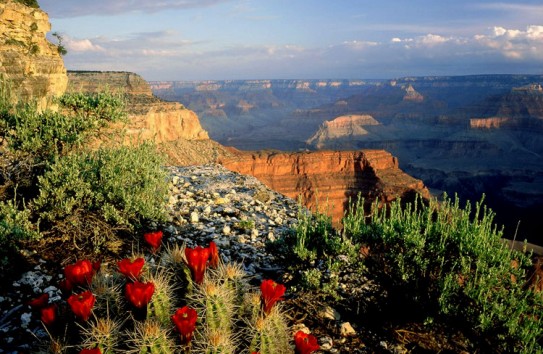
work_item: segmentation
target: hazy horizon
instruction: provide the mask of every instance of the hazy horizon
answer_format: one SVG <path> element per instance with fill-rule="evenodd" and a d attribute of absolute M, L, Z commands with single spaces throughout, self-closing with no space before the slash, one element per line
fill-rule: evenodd
<path fill-rule="evenodd" d="M 127 71 L 139 73 L 148 81 L 187 81 L 247 79 L 317 79 L 321 78 L 364 79 L 389 79 L 408 76 L 450 76 L 484 74 L 543 74 L 543 4 L 538 0 L 513 1 L 461 0 L 450 3 L 425 0 L 376 2 L 357 0 L 328 1 L 246 0 L 195 0 L 133 1 L 85 0 L 76 2 L 69 0 L 39 0 L 40 7 L 49 14 L 53 32 L 62 34 L 68 53 L 64 58 L 67 69 L 74 70 Z"/>

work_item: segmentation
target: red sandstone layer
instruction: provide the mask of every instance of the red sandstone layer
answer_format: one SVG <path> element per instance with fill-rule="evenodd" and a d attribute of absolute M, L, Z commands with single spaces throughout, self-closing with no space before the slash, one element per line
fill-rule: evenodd
<path fill-rule="evenodd" d="M 428 199 L 429 192 L 421 181 L 410 176 L 399 169 L 397 159 L 384 150 L 361 150 L 359 151 L 323 151 L 288 153 L 266 152 L 238 152 L 231 157 L 220 159 L 220 163 L 227 168 L 238 173 L 252 175 L 257 178 L 269 187 L 291 198 L 302 198 L 302 202 L 309 208 L 314 208 L 318 205 L 319 210 L 327 212 L 336 224 L 340 221 L 348 204 L 349 198 L 354 198 L 360 193 L 367 202 L 377 200 L 386 203 L 398 198 L 410 199 L 417 193 Z"/>

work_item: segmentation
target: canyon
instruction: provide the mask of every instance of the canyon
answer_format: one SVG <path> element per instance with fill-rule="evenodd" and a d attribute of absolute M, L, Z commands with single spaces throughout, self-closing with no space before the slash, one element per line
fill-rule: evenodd
<path fill-rule="evenodd" d="M 485 204 L 495 211 L 497 226 L 505 225 L 504 232 L 507 237 L 543 243 L 539 230 L 543 229 L 543 222 L 538 215 L 543 208 L 543 94 L 541 87 L 542 75 L 474 75 L 470 76 L 447 76 L 407 77 L 390 80 L 274 80 L 179 82 L 150 82 L 156 96 L 183 102 L 199 115 L 203 126 L 218 143 L 242 150 L 272 149 L 281 152 L 296 151 L 359 150 L 363 149 L 384 150 L 397 157 L 402 170 L 421 181 L 437 196 L 445 192 L 450 196 L 458 195 L 462 201 L 478 201 L 484 196 Z M 371 117 L 372 121 L 368 125 L 359 117 Z M 243 109 L 238 108 L 240 102 L 244 102 Z"/>
<path fill-rule="evenodd" d="M 216 162 L 235 172 L 254 176 L 269 187 L 296 200 L 300 200 L 306 207 L 326 213 L 331 216 L 335 225 L 340 227 L 340 221 L 348 205 L 349 200 L 355 200 L 360 194 L 368 204 L 377 201 L 387 203 L 398 198 L 412 201 L 417 193 L 428 199 L 430 194 L 421 181 L 411 177 L 399 169 L 398 160 L 389 153 L 382 150 L 299 152 L 280 153 L 269 151 L 247 152 L 222 146 L 209 138 L 206 131 L 202 128 L 195 113 L 179 103 L 163 101 L 152 96 L 150 87 L 138 74 L 122 72 L 68 72 L 69 81 L 68 92 L 99 92 L 106 89 L 115 92 L 121 92 L 127 99 L 128 123 L 126 127 L 129 141 L 134 138 L 143 139 L 153 139 L 168 156 L 168 163 L 172 165 L 189 165 Z M 348 116 L 339 118 L 330 126 L 347 128 L 361 124 L 365 125 L 378 124 L 370 116 Z M 211 149 L 213 154 L 205 153 Z"/>
<path fill-rule="evenodd" d="M 209 138 L 208 132 L 202 126 L 197 114 L 180 102 L 166 101 L 154 95 L 149 84 L 140 76 L 134 73 L 120 72 L 68 71 L 64 68 L 59 48 L 46 40 L 45 34 L 50 28 L 47 15 L 38 9 L 30 8 L 16 2 L 10 1 L 1 4 L 2 38 L 4 42 L 0 51 L 0 68 L 14 88 L 17 95 L 26 101 L 35 100 L 41 109 L 59 109 L 54 104 L 54 98 L 67 93 L 81 93 L 94 94 L 105 90 L 124 98 L 126 105 L 127 121 L 108 126 L 101 140 L 92 142 L 91 149 L 109 143 L 135 144 L 152 139 L 167 156 L 169 165 L 191 165 L 218 162 L 236 172 L 253 175 L 278 191 L 295 199 L 299 197 L 310 209 L 315 206 L 319 195 L 329 200 L 334 221 L 338 224 L 349 199 L 360 195 L 368 201 L 378 200 L 385 203 L 400 197 L 413 196 L 417 193 L 430 196 L 422 183 L 399 170 L 397 159 L 385 151 L 328 152 L 275 154 L 271 152 L 262 152 L 250 154 L 226 147 Z M 305 100 L 304 108 L 335 97 L 334 92 L 342 92 L 362 86 L 364 82 L 329 81 L 324 80 L 319 82 L 281 81 L 278 86 L 298 93 L 296 101 Z M 241 114 L 247 114 L 261 107 L 274 109 L 285 105 L 291 107 L 289 95 L 282 96 L 279 100 L 265 94 L 259 96 L 256 105 L 254 99 L 240 99 L 230 106 L 213 104 L 213 99 L 207 100 L 211 114 L 220 118 L 225 111 L 232 110 Z M 235 91 L 248 91 L 270 88 L 277 82 L 248 81 L 239 86 L 234 82 L 222 86 Z M 213 83 L 198 83 L 197 90 L 210 93 L 218 87 Z M 367 117 L 351 117 L 346 119 L 355 125 L 371 118 Z M 335 126 L 347 125 L 340 117 Z M 314 92 L 320 92 L 318 100 L 314 96 Z M 28 45 L 33 53 L 27 53 Z"/>
<path fill-rule="evenodd" d="M 58 48 L 44 38 L 50 27 L 46 14 L 12 1 L 0 3 L 0 46 L 0 72 L 13 83 L 20 98 L 36 100 L 42 109 L 52 107 L 53 98 L 66 92 L 80 91 L 93 92 L 104 89 L 118 90 L 126 96 L 129 119 L 125 128 L 128 144 L 151 138 L 158 143 L 174 165 L 201 164 L 220 160 L 242 171 L 268 176 L 268 183 L 278 186 L 288 183 L 272 176 L 286 166 L 292 171 L 306 171 L 288 178 L 297 185 L 284 193 L 299 193 L 313 203 L 318 190 L 327 190 L 335 197 L 334 204 L 341 205 L 356 192 L 353 185 L 361 181 L 369 184 L 359 190 L 370 191 L 376 188 L 390 192 L 390 199 L 374 191 L 369 197 L 387 200 L 407 194 L 395 182 L 409 189 L 423 191 L 426 184 L 435 196 L 443 192 L 458 196 L 463 200 L 477 201 L 485 194 L 485 202 L 497 212 L 496 223 L 505 226 L 506 236 L 543 243 L 538 231 L 543 225 L 538 215 L 543 207 L 543 109 L 542 75 L 484 75 L 441 77 L 407 77 L 390 80 L 261 80 L 182 82 L 147 82 L 136 74 L 103 72 L 66 72 Z M 384 169 L 371 167 L 375 154 L 388 154 L 390 176 L 403 171 L 416 178 L 385 178 Z M 328 174 L 318 175 L 320 169 L 335 173 L 344 189 L 342 202 Z M 310 161 L 321 167 L 311 170 L 308 166 Z M 383 182 L 393 182 L 388 190 Z M 349 160 L 350 168 L 341 165 Z"/>

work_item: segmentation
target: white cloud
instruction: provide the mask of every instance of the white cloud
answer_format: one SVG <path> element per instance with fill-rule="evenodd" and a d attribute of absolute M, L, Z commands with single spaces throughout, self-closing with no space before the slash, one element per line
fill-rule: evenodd
<path fill-rule="evenodd" d="M 439 75 L 493 73 L 527 73 L 540 72 L 543 67 L 543 26 L 533 25 L 520 29 L 497 26 L 488 29 L 485 33 L 468 36 L 453 36 L 433 33 L 405 38 L 393 35 L 389 41 L 378 42 L 361 39 L 346 41 L 325 47 L 309 47 L 296 44 L 281 45 L 264 43 L 260 45 L 234 44 L 214 46 L 215 42 L 196 42 L 182 38 L 178 32 L 166 31 L 137 33 L 116 38 L 66 39 L 69 51 L 65 59 L 68 68 L 84 70 L 120 70 L 137 72 L 150 79 L 277 78 L 359 77 L 370 78 L 412 75 Z"/>
<path fill-rule="evenodd" d="M 378 46 L 380 43 L 373 41 L 353 40 L 351 41 L 347 41 L 343 42 L 344 46 L 353 50 L 357 50 L 357 51 L 369 48 L 370 47 Z"/>
<path fill-rule="evenodd" d="M 531 25 L 526 28 L 526 30 L 508 29 L 501 27 L 494 27 L 489 35 L 477 35 L 473 37 L 473 41 L 483 47 L 493 49 L 507 58 L 516 60 L 527 59 L 532 59 L 543 60 L 543 26 L 535 25 Z"/>
<path fill-rule="evenodd" d="M 106 50 L 102 46 L 95 44 L 89 39 L 84 39 L 78 40 L 67 37 L 65 40 L 65 46 L 69 52 L 103 52 Z"/>
<path fill-rule="evenodd" d="M 440 44 L 447 42 L 451 40 L 451 38 L 447 38 L 439 35 L 432 34 L 428 34 L 426 35 L 418 38 L 418 42 L 423 45 L 430 46 L 432 46 Z"/>

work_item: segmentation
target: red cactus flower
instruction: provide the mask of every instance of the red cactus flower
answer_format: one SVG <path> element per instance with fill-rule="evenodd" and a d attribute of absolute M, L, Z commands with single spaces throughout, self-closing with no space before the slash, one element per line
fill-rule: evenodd
<path fill-rule="evenodd" d="M 263 281 L 260 286 L 263 305 L 264 311 L 265 314 L 269 314 L 275 303 L 280 300 L 283 300 L 282 296 L 283 296 L 286 290 L 285 286 L 277 283 L 272 280 L 268 279 Z"/>
<path fill-rule="evenodd" d="M 39 309 L 43 308 L 48 304 L 49 298 L 49 294 L 45 293 L 43 293 L 43 294 L 27 302 L 28 305 L 33 309 Z"/>
<path fill-rule="evenodd" d="M 201 246 L 197 246 L 195 249 L 187 248 L 185 250 L 185 255 L 187 260 L 187 264 L 191 271 L 192 277 L 197 284 L 201 284 L 203 281 L 207 262 L 210 256 L 210 252 L 209 248 L 202 248 Z"/>
<path fill-rule="evenodd" d="M 193 309 L 187 306 L 184 306 L 176 311 L 174 315 L 171 316 L 171 318 L 176 327 L 177 331 L 181 334 L 181 340 L 183 344 L 187 344 L 191 341 L 193 333 L 195 329 L 197 320 L 197 312 Z"/>
<path fill-rule="evenodd" d="M 67 301 L 76 317 L 86 322 L 89 318 L 96 299 L 94 295 L 93 295 L 91 291 L 86 291 L 79 294 L 74 294 L 69 297 Z"/>
<path fill-rule="evenodd" d="M 134 281 L 136 282 L 126 284 L 125 291 L 125 296 L 133 306 L 139 309 L 144 308 L 150 302 L 155 290 L 155 285 L 151 282 L 143 283 L 138 281 Z"/>
<path fill-rule="evenodd" d="M 209 244 L 210 259 L 209 263 L 211 268 L 215 269 L 218 267 L 219 261 L 219 256 L 218 249 L 214 241 L 211 241 Z"/>
<path fill-rule="evenodd" d="M 127 258 L 122 260 L 117 263 L 120 274 L 121 273 L 127 278 L 134 280 L 138 279 L 140 275 L 145 262 L 144 259 L 140 257 L 132 261 L 131 259 Z"/>
<path fill-rule="evenodd" d="M 66 278 L 73 286 L 78 285 L 89 285 L 95 272 L 93 268 L 92 263 L 88 260 L 80 260 L 73 264 L 67 265 L 64 269 L 64 273 Z"/>
<path fill-rule="evenodd" d="M 79 354 L 102 354 L 100 349 L 98 348 L 95 348 L 91 349 L 82 349 Z"/>
<path fill-rule="evenodd" d="M 312 335 L 304 332 L 300 330 L 296 332 L 294 336 L 295 346 L 295 350 L 296 354 L 309 354 L 320 348 L 316 338 Z"/>
<path fill-rule="evenodd" d="M 58 307 L 56 304 L 52 304 L 44 307 L 40 309 L 41 315 L 41 320 L 46 326 L 50 326 L 56 321 L 57 315 L 57 311 Z"/>
<path fill-rule="evenodd" d="M 158 249 L 161 245 L 163 234 L 163 232 L 159 230 L 159 231 L 144 233 L 144 239 L 148 245 L 149 244 L 152 248 L 152 253 L 154 254 Z"/>

